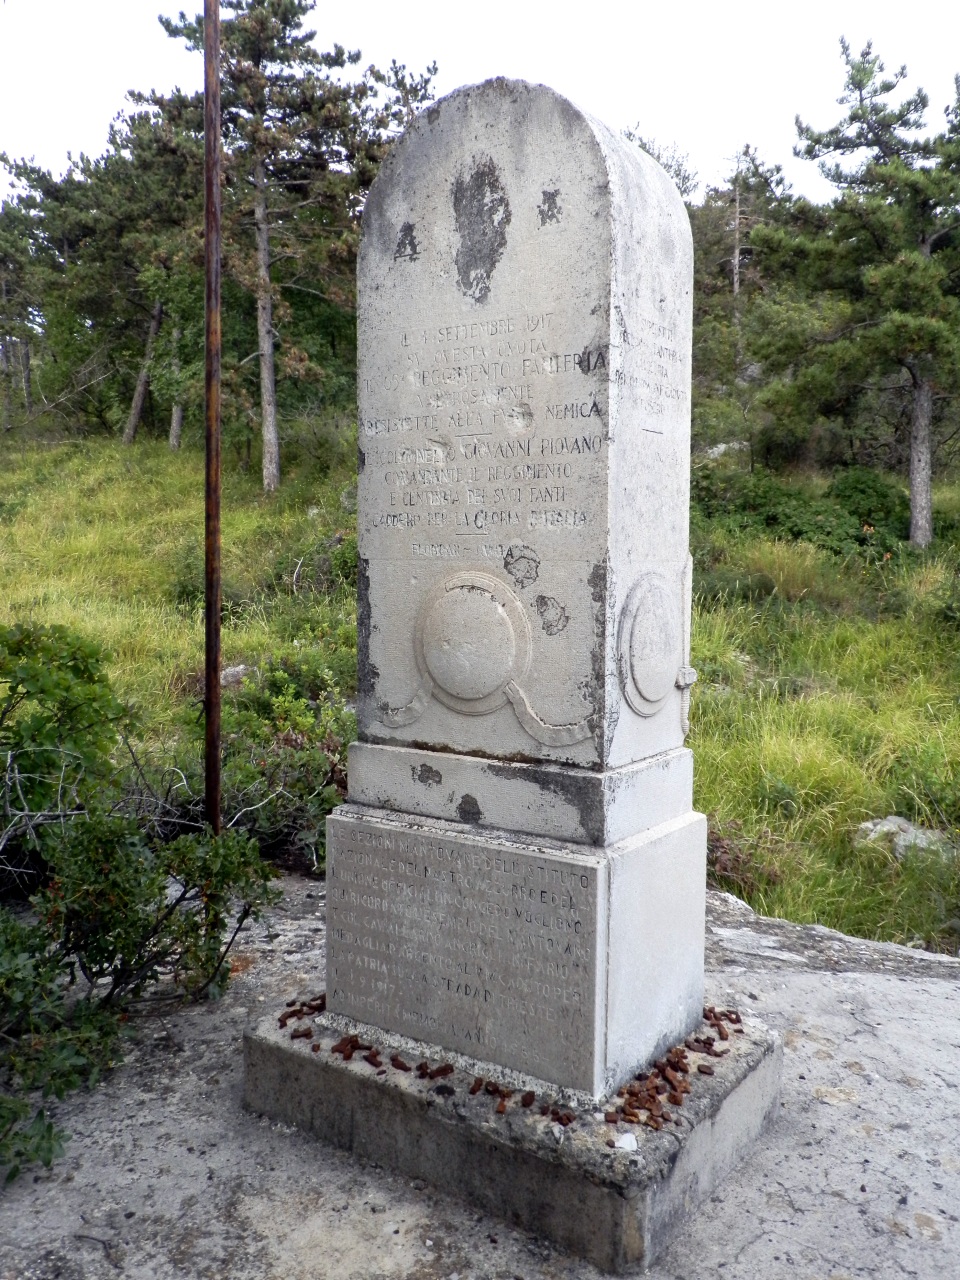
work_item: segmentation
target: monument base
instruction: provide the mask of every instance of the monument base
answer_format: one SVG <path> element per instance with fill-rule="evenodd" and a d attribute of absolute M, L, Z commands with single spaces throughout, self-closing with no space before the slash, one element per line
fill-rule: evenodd
<path fill-rule="evenodd" d="M 691 1032 L 702 1010 L 706 839 L 706 819 L 691 811 L 604 849 L 348 804 L 338 807 L 327 819 L 327 1006 L 330 1011 L 600 1097 L 636 1068 Z"/>
<path fill-rule="evenodd" d="M 247 1031 L 244 1040 L 244 1103 L 249 1109 L 310 1131 L 328 1142 L 403 1175 L 423 1179 L 614 1273 L 655 1260 L 685 1219 L 739 1160 L 777 1113 L 782 1052 L 779 1040 L 760 1023 L 746 1019 L 722 1045 L 715 1039 L 716 1024 L 705 1024 L 688 1039 L 682 1080 L 689 1086 L 679 1106 L 664 1099 L 659 1119 L 641 1108 L 639 1123 L 623 1119 L 624 1101 L 616 1096 L 600 1104 L 530 1079 L 329 1014 L 279 1028 L 274 1017 Z"/>

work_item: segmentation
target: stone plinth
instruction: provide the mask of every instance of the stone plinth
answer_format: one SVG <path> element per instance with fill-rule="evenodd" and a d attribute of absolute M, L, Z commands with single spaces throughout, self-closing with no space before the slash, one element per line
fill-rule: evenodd
<path fill-rule="evenodd" d="M 245 1103 L 251 1109 L 308 1130 L 332 1144 L 465 1199 L 472 1211 L 485 1210 L 559 1244 L 611 1273 L 653 1263 L 681 1221 L 720 1184 L 724 1175 L 739 1163 L 778 1110 L 781 1044 L 760 1024 L 744 1020 L 745 1035 L 731 1037 L 730 1052 L 719 1058 L 690 1057 L 690 1093 L 660 1132 L 643 1125 L 607 1123 L 604 1113 L 556 1091 L 542 1081 L 509 1073 L 502 1077 L 510 1097 L 476 1087 L 477 1072 L 486 1073 L 486 1065 L 457 1056 L 447 1063 L 438 1048 L 381 1033 L 338 1017 L 322 1016 L 312 1022 L 312 1039 L 295 1039 L 271 1017 L 244 1035 Z M 347 1031 L 378 1049 L 376 1066 L 358 1051 L 348 1063 L 331 1050 Z M 422 1057 L 442 1069 L 433 1079 L 394 1066 L 394 1054 L 407 1067 Z M 698 1073 L 699 1061 L 710 1064 L 711 1076 Z"/>
<path fill-rule="evenodd" d="M 689 812 L 606 849 L 466 827 L 384 811 L 343 805 L 329 820 L 328 837 L 336 853 L 328 869 L 328 1007 L 333 1011 L 599 1097 L 638 1065 L 682 1038 L 700 1016 L 702 1002 L 705 820 Z"/>

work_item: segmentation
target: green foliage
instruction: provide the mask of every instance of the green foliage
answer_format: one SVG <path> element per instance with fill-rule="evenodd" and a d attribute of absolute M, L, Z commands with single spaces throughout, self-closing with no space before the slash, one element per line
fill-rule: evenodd
<path fill-rule="evenodd" d="M 11 1178 L 30 1161 L 50 1162 L 61 1151 L 64 1136 L 29 1098 L 34 1092 L 62 1097 L 66 1091 L 94 1082 L 115 1057 L 126 1006 L 160 984 L 189 999 L 220 990 L 227 979 L 225 957 L 240 925 L 270 901 L 273 870 L 262 861 L 255 841 L 238 829 L 216 838 L 198 831 L 167 841 L 147 838 L 143 824 L 123 811 L 138 807 L 137 787 L 119 776 L 113 754 L 121 730 L 131 720 L 111 688 L 100 647 L 55 624 L 0 624 L 0 744 L 5 766 L 3 866 L 9 877 L 43 883 L 28 917 L 0 908 L 0 1166 Z"/>
<path fill-rule="evenodd" d="M 110 688 L 101 647 L 58 626 L 19 623 L 0 626 L 0 758 L 3 762 L 2 797 L 3 827 L 0 831 L 0 879 L 30 877 L 43 829 L 60 824 L 83 809 L 89 797 L 101 789 L 113 772 L 112 753 L 128 714 Z"/>
<path fill-rule="evenodd" d="M 882 528 L 891 535 L 906 539 L 909 534 L 909 501 L 903 489 L 888 476 L 878 471 L 859 467 L 851 467 L 837 473 L 827 491 L 827 496 L 833 499 L 863 526 Z"/>
<path fill-rule="evenodd" d="M 56 1127 L 47 1117 L 44 1108 L 39 1108 L 30 1118 L 30 1107 L 24 1100 L 0 1093 L 0 1172 L 5 1171 L 4 1181 L 8 1183 L 16 1179 L 24 1166 L 37 1162 L 47 1167 L 64 1154 L 67 1135 Z"/>
<path fill-rule="evenodd" d="M 102 1006 L 140 997 L 147 987 L 169 978 L 176 989 L 193 998 L 226 982 L 226 935 L 237 903 L 240 923 L 270 899 L 271 868 L 261 860 L 256 844 L 244 833 L 229 830 L 219 837 L 195 833 L 151 848 L 135 821 L 120 816 L 91 813 L 85 820 L 72 823 L 56 839 L 48 856 L 53 878 L 37 899 L 38 908 L 66 963 L 80 971 Z"/>
<path fill-rule="evenodd" d="M 838 476 L 824 495 L 816 492 L 797 478 L 785 479 L 763 470 L 745 471 L 702 463 L 693 468 L 691 496 L 695 508 L 716 526 L 803 542 L 840 556 L 881 555 L 895 552 L 905 534 L 902 493 L 888 480 L 858 471 Z M 733 589 L 742 598 L 754 598 L 769 593 L 759 581 Z M 722 588 L 723 573 L 718 583 L 707 584 L 706 595 L 716 595 Z M 873 522 L 860 513 L 868 510 Z"/>
<path fill-rule="evenodd" d="M 117 1019 L 87 1001 L 67 1002 L 66 993 L 67 972 L 62 953 L 49 929 L 0 908 L 0 1167 L 11 1181 L 24 1165 L 37 1161 L 47 1166 L 62 1153 L 65 1135 L 52 1124 L 42 1108 L 32 1106 L 27 1095 L 33 1091 L 62 1098 L 66 1092 L 83 1084 L 94 1085 L 103 1069 L 112 1063 L 120 1028 Z"/>
<path fill-rule="evenodd" d="M 224 444 L 250 464 L 265 398 L 278 413 L 280 442 L 296 418 L 352 404 L 355 394 L 354 270 L 362 201 L 395 134 L 429 98 L 433 67 L 418 75 L 395 63 L 383 72 L 338 45 L 320 53 L 304 24 L 315 6 L 308 0 L 226 0 L 221 7 L 223 184 L 222 390 Z M 165 434 L 174 406 L 184 409 L 184 440 L 200 435 L 203 401 L 203 94 L 131 93 L 131 105 L 113 122 L 103 156 L 78 158 L 61 179 L 30 162 L 0 156 L 15 183 L 15 194 L 0 210 L 0 349 L 29 371 L 16 379 L 0 359 L 0 429 L 39 424 L 71 433 L 136 431 L 128 418 L 140 368 L 149 378 L 140 433 Z M 260 384 L 258 306 L 270 310 L 267 331 L 276 347 L 276 367 L 266 391 Z M 202 15 L 160 19 L 168 34 L 202 50 Z M 150 340 L 154 315 L 160 328 Z"/>
<path fill-rule="evenodd" d="M 754 899 L 763 892 L 777 885 L 781 877 L 776 865 L 776 839 L 768 829 L 763 828 L 755 838 L 744 834 L 743 824 L 736 819 L 729 819 L 721 824 L 713 814 L 708 822 L 707 857 L 708 878 L 718 888 L 747 900 Z"/>
<path fill-rule="evenodd" d="M 35 921 L 0 908 L 0 1167 L 14 1178 L 23 1165 L 38 1160 L 47 1164 L 61 1152 L 65 1137 L 28 1099 L 36 1092 L 61 1098 L 70 1090 L 93 1084 L 116 1059 L 129 1003 L 158 988 L 191 999 L 221 991 L 229 976 L 225 958 L 242 923 L 273 900 L 272 869 L 261 860 L 256 844 L 244 833 L 229 831 L 220 837 L 194 833 L 163 844 L 148 844 L 136 822 L 119 814 L 92 813 L 74 819 L 44 841 L 50 880 L 33 901 Z"/>
<path fill-rule="evenodd" d="M 356 534 L 348 534 L 342 538 L 332 550 L 330 558 L 332 570 L 340 584 L 346 589 L 355 591 L 357 587 L 359 564 L 358 547 Z"/>
<path fill-rule="evenodd" d="M 701 677 L 693 691 L 690 744 L 697 760 L 695 803 L 711 816 L 711 873 L 717 883 L 743 895 L 760 911 L 799 921 L 819 922 L 861 936 L 916 942 L 952 953 L 958 944 L 951 928 L 960 907 L 960 866 L 950 861 L 918 857 L 899 864 L 885 853 L 862 849 L 853 840 L 859 823 L 896 812 L 924 826 L 960 833 L 960 804 L 953 762 L 960 757 L 960 714 L 956 698 L 960 669 L 955 635 L 941 621 L 941 603 L 955 582 L 960 546 L 948 543 L 937 554 L 841 557 L 803 542 L 772 540 L 729 520 L 700 518 L 695 544 L 697 582 L 719 572 L 741 582 L 765 573 L 776 582 L 776 591 L 764 597 L 732 592 L 707 597 L 700 589 L 694 613 L 692 660 Z M 798 494 L 822 492 L 809 477 Z"/>
<path fill-rule="evenodd" d="M 889 78 L 869 43 L 857 57 L 841 42 L 847 80 L 839 103 L 848 109 L 844 120 L 822 132 L 798 121 L 801 155 L 820 161 L 822 171 L 840 190 L 829 208 L 796 201 L 788 225 L 756 227 L 750 241 L 774 284 L 761 308 L 764 322 L 757 331 L 754 349 L 767 374 L 761 400 L 778 420 L 792 420 L 799 435 L 825 418 L 846 436 L 853 456 L 863 450 L 858 438 L 875 430 L 876 417 L 885 419 L 889 458 L 905 428 L 909 431 L 911 466 L 911 541 L 922 548 L 931 541 L 930 489 L 932 448 L 937 435 L 950 436 L 960 382 L 960 282 L 956 210 L 960 201 L 960 80 L 957 101 L 947 112 L 947 129 L 934 136 L 921 135 L 928 98 L 921 89 L 899 102 L 892 100 L 907 75 L 904 67 Z"/>
<path fill-rule="evenodd" d="M 238 693 L 224 703 L 224 805 L 257 839 L 266 853 L 283 861 L 294 855 L 314 870 L 323 870 L 326 815 L 346 797 L 347 744 L 356 737 L 356 718 L 343 701 L 334 672 L 324 662 L 323 652 L 303 646 L 291 655 L 268 659 L 256 678 L 246 680 Z"/>

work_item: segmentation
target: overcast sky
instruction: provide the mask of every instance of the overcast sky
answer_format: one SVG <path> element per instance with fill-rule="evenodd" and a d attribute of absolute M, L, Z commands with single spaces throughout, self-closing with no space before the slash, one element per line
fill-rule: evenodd
<path fill-rule="evenodd" d="M 930 96 L 929 126 L 939 128 L 960 68 L 960 2 L 933 0 L 915 8 L 904 0 L 808 0 L 803 4 L 691 0 L 673 4 L 582 0 L 578 3 L 488 0 L 357 1 L 335 6 L 320 0 L 312 22 L 322 48 L 337 42 L 362 51 L 364 61 L 387 66 L 393 57 L 416 70 L 438 61 L 437 94 L 499 74 L 546 82 L 616 129 L 638 125 L 643 135 L 687 152 L 702 181 L 717 182 L 732 169 L 731 159 L 746 141 L 753 144 L 768 163 L 782 163 L 795 189 L 818 199 L 831 194 L 811 163 L 792 159 L 796 113 L 819 128 L 838 122 L 843 73 L 838 41 L 843 34 L 858 51 L 870 37 L 890 70 L 906 62 L 911 86 L 922 85 Z M 123 108 L 127 89 L 200 88 L 203 60 L 166 36 L 156 19 L 159 12 L 175 15 L 180 5 L 162 0 L 1 0 L 0 11 L 0 149 L 13 156 L 28 156 L 58 173 L 67 166 L 67 153 L 101 154 L 111 118 Z"/>

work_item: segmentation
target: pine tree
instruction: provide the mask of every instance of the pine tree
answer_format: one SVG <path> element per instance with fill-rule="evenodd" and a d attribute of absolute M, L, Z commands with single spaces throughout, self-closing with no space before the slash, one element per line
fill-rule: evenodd
<path fill-rule="evenodd" d="M 354 83 L 341 83 L 329 74 L 358 64 L 360 55 L 337 46 L 322 54 L 312 44 L 315 33 L 303 29 L 304 20 L 314 7 L 313 0 L 221 0 L 225 16 L 221 29 L 222 65 L 222 128 L 227 183 L 225 206 L 225 270 L 256 298 L 257 337 L 264 490 L 275 490 L 280 482 L 276 357 L 280 333 L 291 319 L 291 292 L 306 292 L 340 305 L 350 300 L 359 207 L 387 147 L 390 128 L 429 96 L 429 76 L 411 77 L 395 63 L 388 77 L 369 67 Z M 323 377 L 323 370 L 289 337 L 279 345 L 284 371 L 293 378 Z M 190 20 L 181 12 L 178 20 L 159 19 L 167 32 L 198 52 L 203 46 L 203 16 Z M 169 115 L 170 100 L 154 97 L 153 103 Z M 388 89 L 383 105 L 377 99 L 382 88 Z"/>
<path fill-rule="evenodd" d="M 30 353 L 33 334 L 31 315 L 35 305 L 30 255 L 29 225 L 27 217 L 16 201 L 4 200 L 0 205 L 0 433 L 12 429 L 14 418 L 14 406 L 22 398 L 23 408 L 28 417 L 32 408 L 32 391 Z"/>
<path fill-rule="evenodd" d="M 695 438 L 701 443 L 747 439 L 752 447 L 763 416 L 756 411 L 759 371 L 751 353 L 754 313 L 770 284 L 763 274 L 750 241 L 754 228 L 788 219 L 793 200 L 780 167 L 765 165 L 748 143 L 736 156 L 734 170 L 720 186 L 708 187 L 700 204 L 690 208 L 695 260 L 694 321 L 695 326 L 693 408 Z"/>
<path fill-rule="evenodd" d="M 933 428 L 937 406 L 945 406 L 960 389 L 960 84 L 943 133 L 923 137 L 928 97 L 921 89 L 897 103 L 890 100 L 906 78 L 905 66 L 889 77 L 869 43 L 857 57 L 840 41 L 847 74 L 841 104 L 848 109 L 844 120 L 822 132 L 798 120 L 799 155 L 815 160 L 841 193 L 827 209 L 798 201 L 792 229 L 759 229 L 753 240 L 772 270 L 779 270 L 795 291 L 766 338 L 767 367 L 782 374 L 770 400 L 785 410 L 809 414 L 848 415 L 859 401 L 880 391 L 905 398 L 909 405 L 910 437 L 911 543 L 925 548 L 932 539 L 932 495 Z"/>

